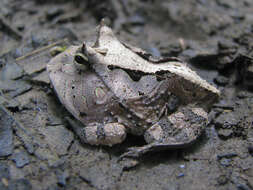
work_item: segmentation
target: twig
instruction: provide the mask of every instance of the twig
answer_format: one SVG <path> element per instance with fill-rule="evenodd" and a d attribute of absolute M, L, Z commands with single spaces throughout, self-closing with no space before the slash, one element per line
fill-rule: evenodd
<path fill-rule="evenodd" d="M 40 54 L 39 53 L 49 49 L 59 44 L 67 41 L 67 38 L 62 39 L 64 40 L 59 40 L 55 42 L 44 47 L 40 48 L 28 53 L 28 54 L 25 55 L 20 57 L 16 58 L 16 61 L 20 61 L 36 54 Z"/>

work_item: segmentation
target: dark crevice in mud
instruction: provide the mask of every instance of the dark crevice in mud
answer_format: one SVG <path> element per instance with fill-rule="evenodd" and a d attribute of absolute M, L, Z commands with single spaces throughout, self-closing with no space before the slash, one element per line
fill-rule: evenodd
<path fill-rule="evenodd" d="M 129 147 L 134 146 L 142 146 L 146 144 L 146 143 L 143 136 L 138 136 L 130 134 L 128 134 L 126 139 L 125 142 L 125 143 L 129 145 Z"/>

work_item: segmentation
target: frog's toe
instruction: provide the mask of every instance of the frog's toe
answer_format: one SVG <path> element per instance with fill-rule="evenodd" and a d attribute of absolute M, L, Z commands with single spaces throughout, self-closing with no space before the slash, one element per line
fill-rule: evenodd
<path fill-rule="evenodd" d="M 139 150 L 138 152 L 139 148 L 140 147 L 135 147 L 135 149 L 130 150 L 130 149 L 126 152 L 121 155 L 120 156 L 118 160 L 120 161 L 121 160 L 124 158 L 129 157 L 133 158 L 137 158 L 140 157 Z"/>
<path fill-rule="evenodd" d="M 144 136 L 147 143 L 151 143 L 158 142 L 167 145 L 168 149 L 171 148 L 177 148 L 184 147 L 191 144 L 196 141 L 201 134 L 202 134 L 203 130 L 207 124 L 208 119 L 207 114 L 202 108 L 194 108 L 189 106 L 180 109 L 175 113 L 167 117 L 163 117 L 162 119 L 147 130 Z"/>
<path fill-rule="evenodd" d="M 84 126 L 78 121 L 73 120 L 69 118 L 66 118 L 75 132 L 81 140 L 82 142 L 87 143 L 93 145 L 105 145 L 112 146 L 112 145 L 120 143 L 125 140 L 126 136 L 125 128 L 122 124 L 116 123 L 100 124 L 102 123 L 93 123 L 87 126 Z"/>
<path fill-rule="evenodd" d="M 122 160 L 124 158 L 139 158 L 146 153 L 160 150 L 164 150 L 167 149 L 167 145 L 162 143 L 157 142 L 153 142 L 155 143 L 148 144 L 141 147 L 132 147 L 128 148 L 128 151 L 124 153 L 120 156 L 119 160 Z"/>
<path fill-rule="evenodd" d="M 134 158 L 138 158 L 140 157 L 149 150 L 150 145 L 144 145 L 146 146 L 138 147 L 132 147 L 128 148 L 128 151 L 124 153 L 120 156 L 119 160 L 123 160 L 122 159 L 127 157 Z"/>
<path fill-rule="evenodd" d="M 118 123 L 108 123 L 106 124 L 98 124 L 92 125 L 85 127 L 85 135 L 88 143 L 98 145 L 98 144 L 111 146 L 115 144 L 118 144 L 124 141 L 126 137 L 126 133 L 125 128 L 122 124 Z"/>

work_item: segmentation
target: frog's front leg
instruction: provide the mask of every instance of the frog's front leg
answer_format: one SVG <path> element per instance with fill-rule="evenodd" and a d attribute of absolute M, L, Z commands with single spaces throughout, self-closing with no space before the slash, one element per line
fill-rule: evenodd
<path fill-rule="evenodd" d="M 105 145 L 112 146 L 112 145 L 120 143 L 125 140 L 126 136 L 126 133 L 125 128 L 122 124 L 118 123 L 109 123 L 105 124 L 97 123 L 93 123 L 86 126 L 83 126 L 80 122 L 67 117 L 67 120 L 75 132 L 81 140 L 82 142 L 87 143 L 93 145 Z"/>
<path fill-rule="evenodd" d="M 207 113 L 201 108 L 195 108 L 191 106 L 187 106 L 178 110 L 178 111 L 174 113 L 169 116 L 165 116 L 159 121 L 149 128 L 144 134 L 145 140 L 148 144 L 142 147 L 136 147 L 130 148 L 128 152 L 124 153 L 121 157 L 139 157 L 144 154 L 148 152 L 160 150 L 184 148 L 194 143 L 202 133 L 208 121 Z"/>

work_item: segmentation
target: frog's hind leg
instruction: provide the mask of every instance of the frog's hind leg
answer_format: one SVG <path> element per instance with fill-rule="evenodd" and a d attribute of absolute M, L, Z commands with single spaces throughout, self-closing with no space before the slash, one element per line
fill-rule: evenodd
<path fill-rule="evenodd" d="M 118 123 L 109 123 L 105 124 L 97 123 L 93 123 L 87 126 L 85 126 L 78 121 L 72 119 L 68 117 L 67 116 L 67 120 L 75 132 L 83 143 L 87 143 L 93 145 L 105 145 L 112 146 L 112 145 L 120 143 L 125 140 L 126 136 L 126 133 L 125 128 L 122 124 Z"/>
<path fill-rule="evenodd" d="M 202 108 L 196 108 L 189 106 L 180 109 L 176 112 L 168 116 L 164 116 L 160 121 L 156 123 L 147 130 L 144 135 L 145 140 L 148 144 L 142 147 L 136 147 L 130 148 L 128 152 L 124 153 L 121 157 L 139 157 L 144 154 L 148 152 L 169 149 L 173 149 L 184 148 L 194 143 L 202 133 L 208 121 L 207 114 Z"/>

